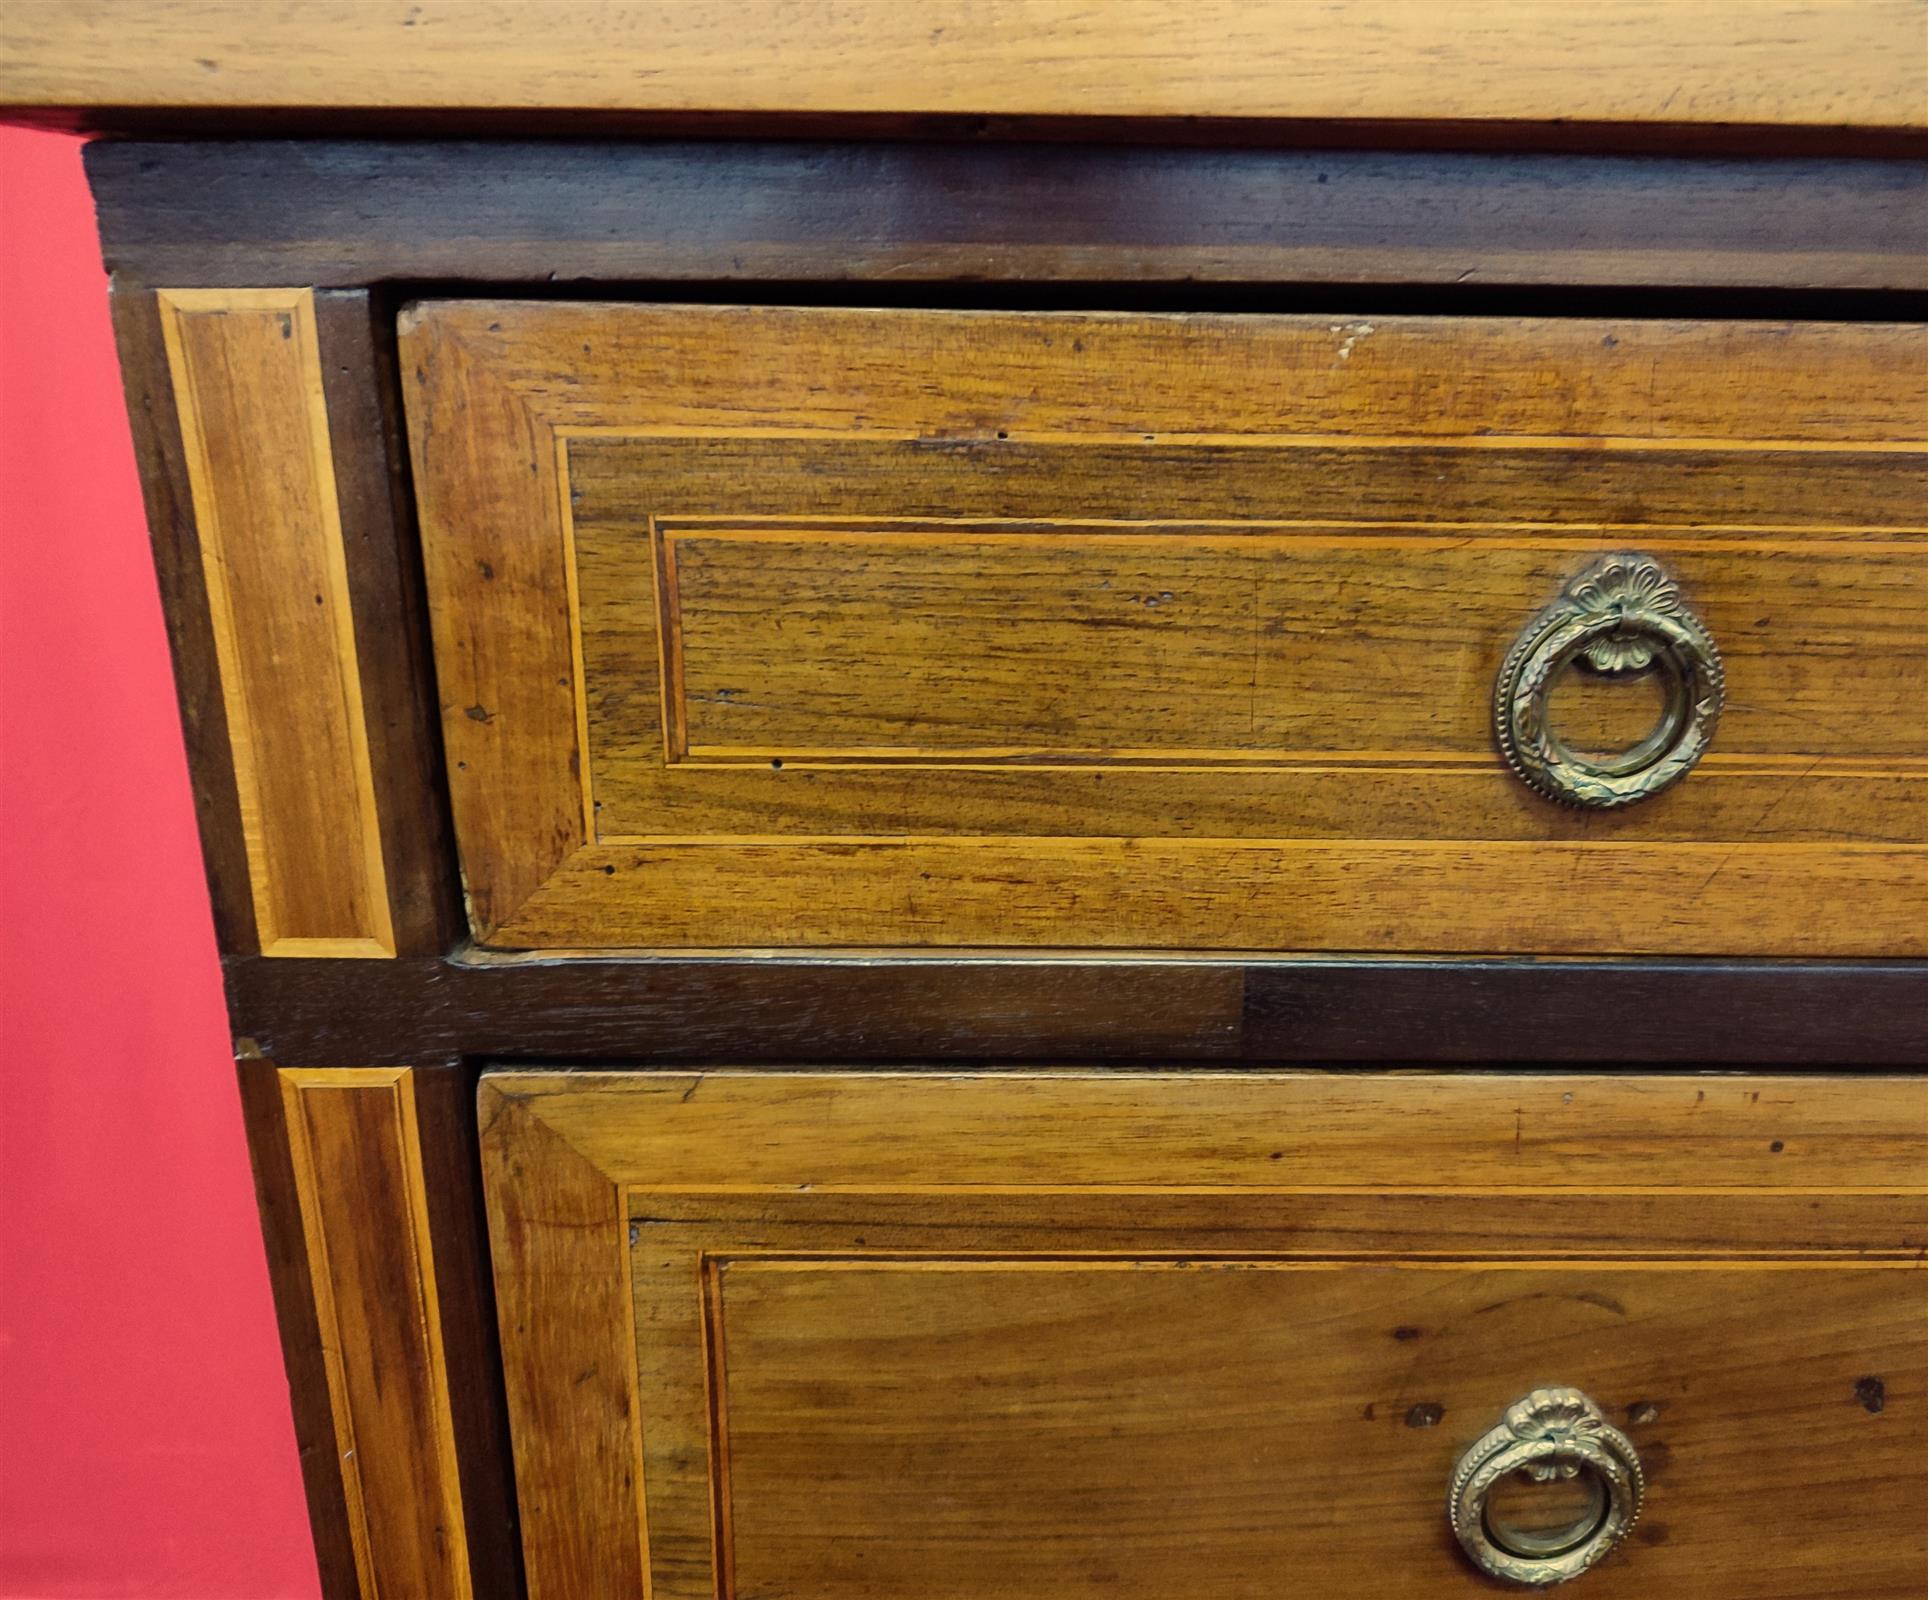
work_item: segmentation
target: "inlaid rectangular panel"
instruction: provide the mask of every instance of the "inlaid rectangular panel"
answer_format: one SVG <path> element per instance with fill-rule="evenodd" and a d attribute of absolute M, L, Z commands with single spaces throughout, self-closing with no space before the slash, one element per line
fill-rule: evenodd
<path fill-rule="evenodd" d="M 395 947 L 312 292 L 304 289 L 232 290 L 170 289 L 157 296 L 192 495 L 238 800 L 257 938 L 262 953 L 281 956 L 389 956 Z"/>
<path fill-rule="evenodd" d="M 1202 1260 L 1142 1250 L 1104 1259 L 709 1255 L 709 1366 L 725 1596 L 973 1600 L 990 1596 L 1245 1597 L 1264 1593 L 1283 1570 L 1335 1600 L 1484 1594 L 1442 1534 L 1444 1491 L 1455 1449 L 1549 1375 L 1575 1384 L 1609 1410 L 1658 1463 L 1648 1515 L 1594 1586 L 1602 1596 L 1653 1594 L 1655 1585 L 1708 1597 L 1899 1595 L 1928 1571 L 1928 1543 L 1914 1526 L 1919 1391 L 1896 1384 L 1897 1416 L 1885 1425 L 1854 1403 L 1862 1370 L 1920 1367 L 1928 1299 L 1909 1269 L 1690 1266 L 1306 1263 L 1255 1255 Z M 1895 1545 L 1858 1558 L 1816 1531 L 1858 1516 Z M 650 1305 L 673 1292 L 668 1271 L 638 1251 L 637 1292 Z M 705 1593 L 665 1575 L 661 1594 Z"/>
<path fill-rule="evenodd" d="M 477 935 L 501 947 L 1000 947 L 1823 956 L 1928 953 L 1928 331 L 1914 325 L 896 312 L 446 302 L 410 308 L 402 332 L 455 819 Z M 1533 615 L 1615 551 L 1657 561 L 1719 647 L 1726 702 L 1711 748 L 1685 779 L 1639 805 L 1604 813 L 1552 803 L 1515 778 L 1496 746 L 1494 680 Z M 1639 745 L 1667 713 L 1666 671 L 1569 674 L 1553 684 L 1548 716 L 1565 746 L 1603 754 Z"/>
<path fill-rule="evenodd" d="M 332 1440 L 361 1596 L 413 1596 L 431 1600 L 467 1600 L 474 1594 L 454 1410 L 419 1126 L 415 1074 L 406 1068 L 280 1071 L 282 1111 L 333 1424 Z M 448 1338 L 466 1347 L 469 1337 L 458 1328 Z"/>
<path fill-rule="evenodd" d="M 632 763 L 913 762 L 922 768 L 997 762 L 1086 767 L 1154 763 L 1273 766 L 1329 759 L 1490 762 L 1490 685 L 1510 619 L 1530 614 L 1576 566 L 1573 536 L 1451 535 L 1395 528 L 1297 527 L 1000 530 L 967 524 L 835 529 L 658 524 L 655 573 L 638 561 L 632 533 L 577 520 L 584 611 L 603 625 L 585 638 L 586 670 L 601 681 L 652 681 L 661 650 L 666 712 L 632 695 L 596 705 L 589 726 L 597 771 L 608 771 L 602 827 L 623 830 L 610 809 L 647 814 L 628 797 Z M 1921 626 L 1921 546 L 1907 541 L 1678 538 L 1641 538 L 1694 594 L 1733 674 L 1779 691 L 1733 707 L 1721 726 L 1722 759 L 1928 758 L 1928 720 L 1918 709 L 1928 672 L 1928 629 Z M 1575 677 L 1561 726 L 1577 744 L 1633 743 L 1657 717 L 1657 685 Z M 659 573 L 663 614 L 646 626 Z M 1791 663 L 1781 642 L 1799 638 L 1802 659 Z"/>
<path fill-rule="evenodd" d="M 1586 1582 L 1607 1600 L 1676 1592 L 1712 1600 L 1904 1600 L 1928 1577 L 1928 1536 L 1916 1513 L 1928 1414 L 1928 1294 L 1913 1241 L 1928 1213 L 1928 1087 L 1919 1079 L 1214 1074 L 606 1074 L 509 1072 L 484 1079 L 483 1145 L 531 1594 L 738 1600 L 1016 1600 L 1039 1596 L 1243 1597 L 1270 1592 L 1281 1574 L 1331 1600 L 1424 1600 L 1488 1593 L 1448 1531 L 1447 1487 L 1460 1454 L 1535 1389 L 1577 1387 L 1632 1439 L 1647 1477 L 1643 1520 Z"/>

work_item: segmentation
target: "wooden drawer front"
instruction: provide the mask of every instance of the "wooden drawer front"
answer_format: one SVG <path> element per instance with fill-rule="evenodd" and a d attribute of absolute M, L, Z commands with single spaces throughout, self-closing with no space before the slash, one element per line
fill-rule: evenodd
<path fill-rule="evenodd" d="M 1823 955 L 1928 953 L 1928 542 L 1928 330 L 1909 326 L 890 312 L 448 303 L 411 307 L 402 327 L 456 821 L 478 935 L 501 947 L 941 945 Z M 1625 548 L 1660 560 L 1720 645 L 1727 705 L 1711 751 L 1682 784 L 1623 812 L 1569 810 L 1538 797 L 1509 773 L 1492 736 L 1494 676 L 1525 621 L 1600 555 Z M 1658 683 L 1575 677 L 1554 702 L 1561 734 L 1579 749 L 1635 744 L 1658 715 Z"/>
<path fill-rule="evenodd" d="M 1445 1507 L 1455 1460 L 1529 1390 L 1577 1386 L 1632 1438 L 1648 1477 L 1645 1516 L 1585 1584 L 1601 1598 L 1682 1594 L 1706 1600 L 1904 1600 L 1928 1586 L 1928 1281 L 1918 1264 L 1928 1205 L 1928 1085 L 1919 1080 L 1274 1075 L 516 1074 L 484 1080 L 484 1152 L 531 1595 L 723 1600 L 1264 1595 L 1285 1571 L 1329 1600 L 1424 1600 L 1492 1592 L 1454 1545 Z"/>

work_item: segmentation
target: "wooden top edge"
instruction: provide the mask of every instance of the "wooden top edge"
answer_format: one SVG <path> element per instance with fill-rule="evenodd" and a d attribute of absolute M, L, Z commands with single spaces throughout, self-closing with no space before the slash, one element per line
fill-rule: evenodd
<path fill-rule="evenodd" d="M 583 0 L 562 8 L 481 0 L 456 8 L 351 0 L 328 6 L 262 8 L 248 0 L 18 0 L 0 15 L 0 104 L 28 111 L 199 109 L 259 113 L 279 110 L 779 114 L 1360 120 L 1917 129 L 1928 127 L 1928 0 L 1604 0 L 1587 7 L 1542 0 L 1467 0 L 1453 7 L 1389 0 L 1306 7 L 1284 0 L 1035 0 L 1001 9 L 994 29 L 976 0 L 851 0 L 803 5 L 777 0 Z"/>

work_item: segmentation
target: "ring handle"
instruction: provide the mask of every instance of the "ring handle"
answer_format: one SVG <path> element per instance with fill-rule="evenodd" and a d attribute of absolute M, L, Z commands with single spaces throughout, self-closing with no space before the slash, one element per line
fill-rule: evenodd
<path fill-rule="evenodd" d="M 1503 1421 L 1472 1445 L 1459 1459 L 1452 1478 L 1448 1509 L 1453 1531 L 1466 1555 L 1486 1574 L 1520 1585 L 1543 1588 L 1579 1577 L 1624 1540 L 1639 1518 L 1644 1496 L 1644 1476 L 1633 1442 L 1609 1423 L 1599 1407 L 1576 1388 L 1556 1387 L 1534 1391 L 1509 1408 Z M 1495 1527 L 1486 1502 L 1493 1487 L 1513 1472 L 1525 1472 L 1539 1481 L 1586 1475 L 1595 1491 L 1593 1510 L 1570 1529 L 1553 1535 L 1515 1533 Z"/>
<path fill-rule="evenodd" d="M 1569 582 L 1560 595 L 1526 624 L 1503 661 L 1495 687 L 1494 716 L 1499 748 L 1515 774 L 1542 796 L 1562 803 L 1593 808 L 1619 808 L 1655 795 L 1685 775 L 1704 753 L 1714 734 L 1724 699 L 1724 674 L 1719 652 L 1706 626 L 1683 602 L 1677 584 L 1654 557 L 1621 551 L 1599 559 Z M 1598 673 L 1617 674 L 1659 664 L 1667 676 L 1667 706 L 1654 733 L 1623 754 L 1597 760 L 1569 750 L 1550 724 L 1546 697 L 1560 672 L 1579 658 Z"/>

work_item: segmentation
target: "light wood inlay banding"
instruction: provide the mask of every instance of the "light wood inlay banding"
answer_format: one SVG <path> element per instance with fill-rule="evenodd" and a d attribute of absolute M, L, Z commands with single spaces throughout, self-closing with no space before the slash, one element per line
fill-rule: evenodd
<path fill-rule="evenodd" d="M 472 1590 L 447 1362 L 441 1326 L 412 1070 L 283 1070 L 279 1078 L 360 1587 L 365 1600 L 469 1600 Z"/>
<path fill-rule="evenodd" d="M 312 290 L 174 290 L 157 295 L 186 458 L 221 679 L 260 949 L 277 956 L 393 956 L 396 949 L 380 835 Z"/>

